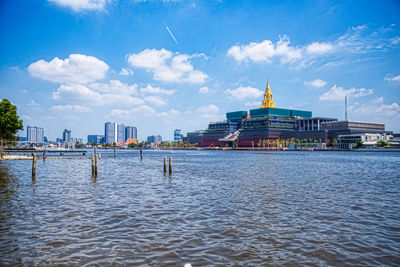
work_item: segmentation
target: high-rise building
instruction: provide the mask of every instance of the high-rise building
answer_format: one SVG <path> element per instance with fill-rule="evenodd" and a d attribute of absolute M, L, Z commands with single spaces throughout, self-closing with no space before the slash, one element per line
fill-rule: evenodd
<path fill-rule="evenodd" d="M 104 142 L 104 135 L 88 135 L 88 141 L 86 142 L 91 143 L 100 144 Z"/>
<path fill-rule="evenodd" d="M 66 143 L 70 143 L 72 141 L 71 138 L 71 130 L 67 129 L 66 127 L 63 132 L 63 142 Z"/>
<path fill-rule="evenodd" d="M 121 143 L 125 143 L 125 126 L 123 124 L 117 123 L 116 124 L 116 142 Z"/>
<path fill-rule="evenodd" d="M 147 142 L 155 144 L 158 144 L 162 142 L 162 138 L 161 135 L 151 135 L 153 136 L 148 136 L 147 138 Z"/>
<path fill-rule="evenodd" d="M 175 129 L 174 132 L 174 141 L 182 141 L 183 137 L 182 133 L 181 135 L 181 130 L 179 129 Z"/>
<path fill-rule="evenodd" d="M 111 143 L 115 142 L 115 127 L 114 123 L 108 122 L 106 122 L 105 125 L 105 143 Z"/>
<path fill-rule="evenodd" d="M 137 139 L 137 128 L 132 126 L 126 126 L 125 129 L 125 143 L 129 138 L 133 138 Z"/>
<path fill-rule="evenodd" d="M 44 141 L 44 132 L 43 128 L 38 127 L 34 126 L 35 127 L 27 126 L 27 140 L 28 142 L 37 143 L 43 143 Z"/>
<path fill-rule="evenodd" d="M 115 143 L 113 142 L 124 143 L 125 141 L 125 128 L 123 124 L 115 122 L 108 122 L 106 123 L 105 124 L 105 142 L 108 143 Z"/>

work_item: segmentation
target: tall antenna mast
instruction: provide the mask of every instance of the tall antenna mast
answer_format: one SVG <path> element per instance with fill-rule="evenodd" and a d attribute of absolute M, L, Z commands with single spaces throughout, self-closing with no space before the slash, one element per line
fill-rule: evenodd
<path fill-rule="evenodd" d="M 348 117 L 347 119 L 347 94 L 345 97 L 345 119 L 347 122 Z"/>

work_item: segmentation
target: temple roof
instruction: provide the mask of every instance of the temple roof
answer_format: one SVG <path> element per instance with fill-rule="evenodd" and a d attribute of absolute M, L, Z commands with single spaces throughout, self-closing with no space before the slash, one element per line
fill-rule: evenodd
<path fill-rule="evenodd" d="M 262 106 L 259 108 L 276 108 L 276 106 L 275 106 L 271 90 L 269 85 L 269 81 L 267 81 L 267 84 L 266 89 L 264 95 L 264 97 L 262 101 Z"/>

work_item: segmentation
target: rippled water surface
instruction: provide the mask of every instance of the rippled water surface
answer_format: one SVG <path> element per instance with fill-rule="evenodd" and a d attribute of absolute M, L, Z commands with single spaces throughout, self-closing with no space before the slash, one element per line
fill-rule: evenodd
<path fill-rule="evenodd" d="M 112 152 L 102 151 L 97 179 L 92 179 L 89 158 L 61 159 L 38 161 L 36 180 L 32 183 L 31 172 L 32 162 L 28 160 L 0 161 L 0 263 L 11 265 L 115 265 L 182 266 L 188 262 L 193 266 L 216 265 L 246 265 L 335 266 L 400 265 L 400 153 L 334 152 L 276 152 L 270 153 L 246 151 L 144 151 L 144 160 L 140 160 L 138 151 L 118 151 L 116 159 L 112 157 Z M 171 177 L 163 175 L 163 156 L 173 157 L 173 173 Z"/>

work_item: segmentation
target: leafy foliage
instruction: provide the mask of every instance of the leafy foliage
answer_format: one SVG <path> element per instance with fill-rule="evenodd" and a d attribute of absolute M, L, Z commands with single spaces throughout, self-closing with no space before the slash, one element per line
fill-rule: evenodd
<path fill-rule="evenodd" d="M 18 118 L 16 106 L 12 104 L 9 100 L 5 99 L 3 99 L 0 103 L 0 138 L 5 140 L 13 138 L 15 134 L 16 134 L 18 130 L 23 130 L 23 121 Z"/>
<path fill-rule="evenodd" d="M 380 147 L 385 147 L 389 146 L 388 142 L 384 140 L 380 140 L 375 144 Z"/>

